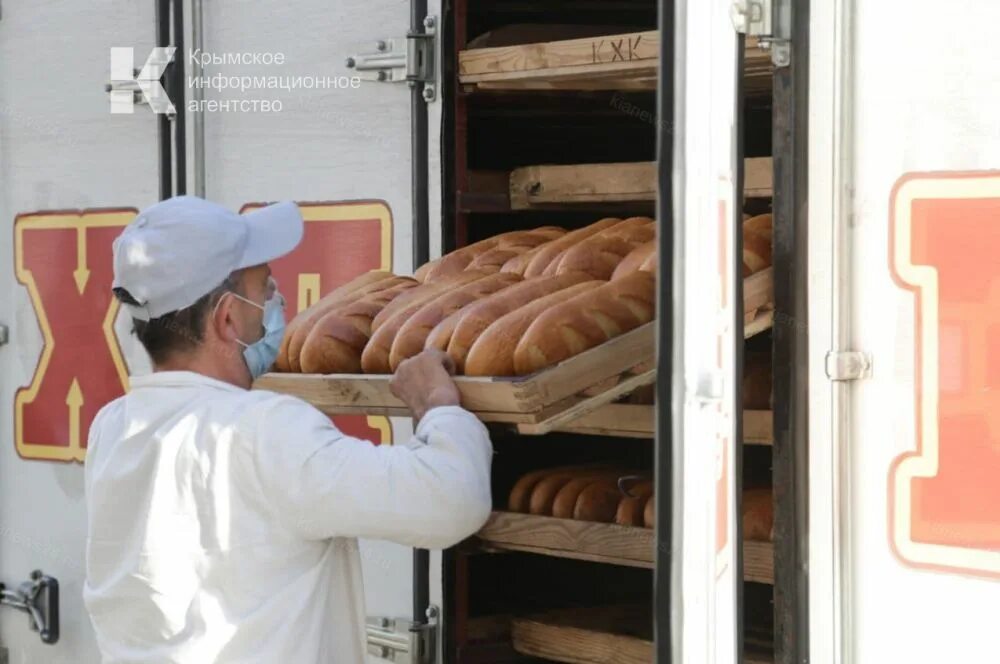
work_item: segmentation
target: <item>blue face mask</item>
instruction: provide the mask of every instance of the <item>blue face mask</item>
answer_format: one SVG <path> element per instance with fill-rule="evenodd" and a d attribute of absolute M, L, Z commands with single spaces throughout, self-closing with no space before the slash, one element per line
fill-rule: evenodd
<path fill-rule="evenodd" d="M 273 295 L 262 306 L 235 293 L 231 293 L 239 299 L 263 310 L 264 314 L 263 318 L 264 334 L 259 340 L 249 344 L 237 339 L 238 343 L 244 348 L 243 355 L 251 375 L 254 380 L 268 371 L 274 363 L 279 351 L 285 328 L 285 320 L 284 311 L 285 301 L 282 295 L 275 290 Z"/>

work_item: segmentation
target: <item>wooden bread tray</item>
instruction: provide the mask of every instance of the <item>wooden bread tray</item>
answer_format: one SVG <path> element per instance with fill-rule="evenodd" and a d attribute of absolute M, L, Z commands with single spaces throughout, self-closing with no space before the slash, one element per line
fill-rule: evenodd
<path fill-rule="evenodd" d="M 651 405 L 612 403 L 598 408 L 563 425 L 554 426 L 553 431 L 581 434 L 611 436 L 631 438 L 652 438 L 655 434 L 655 406 Z M 743 444 L 768 446 L 773 444 L 773 412 L 769 410 L 743 410 Z M 520 423 L 517 427 L 519 433 L 529 435 L 537 433 L 534 425 Z"/>
<path fill-rule="evenodd" d="M 556 209 L 578 206 L 655 201 L 657 194 L 656 162 L 629 162 L 623 163 L 553 165 L 533 165 L 514 169 L 509 176 L 509 206 L 511 210 Z M 773 191 L 773 165 L 770 157 L 744 159 L 744 197 L 749 198 L 771 198 Z"/>
<path fill-rule="evenodd" d="M 462 50 L 459 54 L 459 80 L 468 90 L 655 90 L 657 83 L 660 38 L 659 31 L 650 31 Z M 748 92 L 770 89 L 773 69 L 769 53 L 761 48 L 756 38 L 747 38 L 744 62 L 744 83 Z"/>
<path fill-rule="evenodd" d="M 655 381 L 655 369 L 626 377 L 608 389 L 587 397 L 574 396 L 653 358 L 655 343 L 655 322 L 647 324 L 547 369 L 526 377 L 455 377 L 464 407 L 478 415 L 483 421 L 531 424 L 544 431 L 615 400 L 639 387 Z M 359 414 L 393 416 L 409 416 L 409 410 L 389 389 L 392 375 L 345 374 L 329 375 L 270 373 L 257 380 L 253 387 L 298 396 L 330 415 Z"/>
<path fill-rule="evenodd" d="M 499 511 L 495 511 L 476 536 L 487 549 L 497 551 L 517 551 L 557 557 L 634 567 L 654 568 L 655 537 L 653 529 Z M 772 542 L 743 541 L 744 580 L 773 585 L 773 546 Z"/>
<path fill-rule="evenodd" d="M 563 609 L 526 616 L 513 617 L 511 621 L 511 639 L 514 650 L 524 655 L 573 664 L 594 664 L 608 662 L 619 664 L 648 664 L 654 661 L 654 647 L 650 607 L 643 605 L 619 605 L 615 606 Z M 742 661 L 748 664 L 761 664 L 773 662 L 773 656 L 747 651 Z"/>

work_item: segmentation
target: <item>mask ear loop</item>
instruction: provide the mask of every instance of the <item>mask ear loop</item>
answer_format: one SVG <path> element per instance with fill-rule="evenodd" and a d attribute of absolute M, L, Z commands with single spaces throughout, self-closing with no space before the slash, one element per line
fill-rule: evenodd
<path fill-rule="evenodd" d="M 254 305 L 262 309 L 264 308 L 232 291 L 227 290 L 219 298 L 213 308 L 212 318 L 214 318 L 217 313 L 218 306 L 220 305 L 225 295 L 231 295 L 237 298 Z M 251 345 L 244 342 L 236 336 L 235 340 L 241 347 L 247 348 Z"/>

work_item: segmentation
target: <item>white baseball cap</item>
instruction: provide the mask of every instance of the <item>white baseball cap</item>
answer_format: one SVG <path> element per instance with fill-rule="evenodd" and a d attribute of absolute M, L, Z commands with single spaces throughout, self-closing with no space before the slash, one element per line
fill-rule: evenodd
<path fill-rule="evenodd" d="M 303 220 L 297 205 L 290 201 L 276 203 L 242 215 L 196 196 L 177 196 L 145 208 L 113 242 L 114 288 L 124 288 L 140 305 L 122 304 L 135 319 L 148 320 L 188 307 L 220 285 L 233 271 L 269 262 L 289 253 L 300 243 L 303 233 Z"/>

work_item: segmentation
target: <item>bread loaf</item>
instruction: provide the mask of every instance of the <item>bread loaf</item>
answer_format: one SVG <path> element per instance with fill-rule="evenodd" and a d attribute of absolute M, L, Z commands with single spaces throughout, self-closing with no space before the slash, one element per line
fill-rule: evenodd
<path fill-rule="evenodd" d="M 773 215 L 769 213 L 748 217 L 743 221 L 743 232 L 763 233 L 767 235 L 771 235 L 773 230 Z"/>
<path fill-rule="evenodd" d="M 303 344 L 300 356 L 301 371 L 305 373 L 359 373 L 361 354 L 371 334 L 371 320 L 385 305 L 412 285 L 407 283 L 370 294 L 362 298 L 332 309 L 313 325 Z"/>
<path fill-rule="evenodd" d="M 552 508 L 555 497 L 563 486 L 572 480 L 579 477 L 587 472 L 582 470 L 565 470 L 551 473 L 539 481 L 532 490 L 529 503 L 529 514 L 551 516 Z"/>
<path fill-rule="evenodd" d="M 517 375 L 529 374 L 555 364 L 653 320 L 655 308 L 655 278 L 648 272 L 638 271 L 630 275 L 575 296 L 541 313 L 520 338 L 514 354 L 514 368 Z"/>
<path fill-rule="evenodd" d="M 657 251 L 657 240 L 652 240 L 636 247 L 627 255 L 620 262 L 612 275 L 611 280 L 617 280 L 640 269 L 646 260 L 651 256 L 655 255 Z"/>
<path fill-rule="evenodd" d="M 655 528 L 655 494 L 647 498 L 643 513 L 643 525 L 648 528 Z"/>
<path fill-rule="evenodd" d="M 551 515 L 558 518 L 574 518 L 574 511 L 579 497 L 588 486 L 595 482 L 600 482 L 616 484 L 618 477 L 625 473 L 616 469 L 604 469 L 588 474 L 582 474 L 563 485 L 553 499 Z"/>
<path fill-rule="evenodd" d="M 432 282 L 420 284 L 395 299 L 380 312 L 373 321 L 372 326 L 373 334 L 387 320 L 401 310 L 430 301 L 439 295 L 489 275 L 485 272 L 471 270 L 456 273 L 447 277 L 443 277 Z"/>
<path fill-rule="evenodd" d="M 287 324 L 275 363 L 274 370 L 280 372 L 288 372 L 293 371 L 289 356 L 289 348 L 292 337 L 305 319 L 311 317 L 313 313 L 331 301 L 341 298 L 357 289 L 394 276 L 388 271 L 369 271 L 358 276 L 346 283 L 338 287 L 298 314 Z"/>
<path fill-rule="evenodd" d="M 544 244 L 564 234 L 564 230 L 553 227 L 547 227 L 508 238 L 506 241 L 501 241 L 496 247 L 480 254 L 470 262 L 466 269 L 476 269 L 494 272 L 499 271 L 506 262 L 534 248 Z"/>
<path fill-rule="evenodd" d="M 772 217 L 769 213 L 753 217 L 743 222 L 743 235 L 742 276 L 747 277 L 770 266 L 772 261 Z"/>
<path fill-rule="evenodd" d="M 573 518 L 583 521 L 610 523 L 614 521 L 618 506 L 622 498 L 616 479 L 607 480 L 599 479 L 587 485 L 585 489 L 579 494 L 573 513 Z"/>
<path fill-rule="evenodd" d="M 430 331 L 446 317 L 479 300 L 497 292 L 502 292 L 521 280 L 520 276 L 508 273 L 498 273 L 474 281 L 452 291 L 445 293 L 425 304 L 402 323 L 392 343 L 389 358 L 390 369 L 394 372 L 401 361 L 417 354 L 423 349 Z"/>
<path fill-rule="evenodd" d="M 557 261 L 553 261 L 546 270 L 546 273 L 561 274 L 567 272 L 583 272 L 595 279 L 609 280 L 620 263 L 636 246 L 621 237 L 605 237 L 599 234 L 579 243 L 572 248 L 565 251 Z"/>
<path fill-rule="evenodd" d="M 473 344 L 483 332 L 497 319 L 533 301 L 581 282 L 588 280 L 587 274 L 579 273 L 569 273 L 551 277 L 540 277 L 523 281 L 468 306 L 456 314 L 453 321 L 445 321 L 431 332 L 427 342 L 431 346 L 440 348 L 443 340 L 444 348 L 453 359 L 459 372 L 463 373 L 467 356 Z"/>
<path fill-rule="evenodd" d="M 313 325 L 322 317 L 337 307 L 360 299 L 374 293 L 404 284 L 408 288 L 418 285 L 416 281 L 408 277 L 398 277 L 391 274 L 387 277 L 374 279 L 365 275 L 328 294 L 297 316 L 299 320 L 290 333 L 286 330 L 288 341 L 287 353 L 290 369 L 296 372 L 301 371 L 299 358 L 303 344 Z M 353 282 L 364 282 L 360 286 Z"/>
<path fill-rule="evenodd" d="M 643 480 L 632 487 L 628 496 L 622 498 L 618 505 L 615 516 L 615 523 L 625 526 L 642 526 L 644 522 L 643 512 L 646 502 L 653 493 L 653 484 L 651 480 Z"/>
<path fill-rule="evenodd" d="M 523 275 L 528 278 L 542 275 L 548 265 L 565 251 L 581 241 L 623 221 L 617 218 L 607 218 L 568 233 L 559 238 L 532 250 L 532 256 L 525 266 Z M 507 271 L 507 264 L 502 270 Z"/>
<path fill-rule="evenodd" d="M 415 278 L 422 282 L 429 282 L 467 269 L 472 261 L 482 254 L 495 248 L 502 248 L 506 249 L 519 246 L 526 247 L 526 243 L 530 244 L 537 238 L 541 238 L 534 246 L 548 240 L 556 238 L 565 233 L 563 229 L 551 226 L 547 226 L 529 231 L 513 231 L 488 238 L 460 248 L 422 266 L 415 274 Z"/>
<path fill-rule="evenodd" d="M 753 488 L 744 490 L 742 497 L 742 526 L 744 539 L 756 541 L 773 541 L 773 497 L 770 488 Z"/>
<path fill-rule="evenodd" d="M 655 222 L 651 217 L 630 217 L 600 233 L 603 237 L 619 237 L 627 240 L 637 245 L 651 240 L 655 238 L 656 227 Z"/>
<path fill-rule="evenodd" d="M 497 288 L 501 287 L 492 275 L 476 271 L 469 271 L 441 279 L 437 284 L 453 284 L 449 287 L 441 288 L 434 292 L 428 293 L 428 297 L 416 298 L 409 304 L 401 308 L 396 308 L 392 315 L 385 317 L 381 325 L 377 325 L 379 318 L 387 311 L 388 307 L 373 320 L 372 335 L 362 355 L 362 369 L 367 373 L 390 373 L 392 369 L 390 357 L 393 344 L 399 331 L 406 322 L 426 305 L 443 296 L 451 296 L 458 291 L 477 293 L 481 287 L 472 285 L 476 282 L 485 281 Z M 465 276 L 465 281 L 459 284 L 457 278 Z M 425 288 L 436 284 L 425 284 L 419 288 Z M 473 287 L 470 291 L 462 290 L 466 287 Z M 506 280 L 512 275 L 503 275 Z M 421 338 L 421 349 L 424 342 Z"/>
<path fill-rule="evenodd" d="M 515 376 L 514 354 L 518 343 L 524 333 L 542 313 L 580 294 L 594 290 L 606 283 L 601 281 L 585 281 L 536 299 L 496 319 L 481 333 L 469 349 L 464 364 L 464 374 L 471 376 Z"/>
<path fill-rule="evenodd" d="M 531 495 L 536 485 L 542 480 L 554 474 L 575 472 L 583 470 L 591 470 L 596 467 L 592 465 L 575 465 L 545 468 L 529 472 L 521 476 L 515 483 L 510 492 L 508 502 L 508 509 L 513 512 L 529 513 Z"/>

